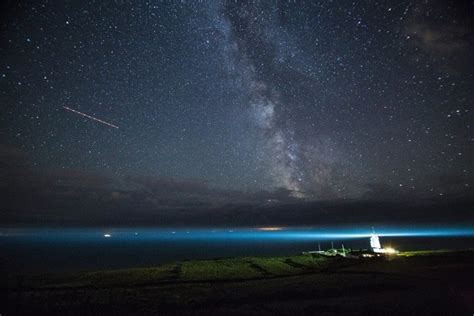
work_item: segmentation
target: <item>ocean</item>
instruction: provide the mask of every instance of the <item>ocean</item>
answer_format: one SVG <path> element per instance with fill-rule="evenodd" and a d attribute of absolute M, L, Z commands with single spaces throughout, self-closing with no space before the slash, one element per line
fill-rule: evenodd
<path fill-rule="evenodd" d="M 299 254 L 304 251 L 323 249 L 340 248 L 343 244 L 346 249 L 369 248 L 369 238 L 374 229 L 370 227 L 309 227 L 297 228 L 266 227 L 262 228 L 102 228 L 70 228 L 66 229 L 50 228 L 0 228 L 0 269 L 9 275 L 26 274 L 57 273 L 153 266 L 158 264 L 184 260 L 224 258 L 242 256 L 282 256 Z M 474 248 L 474 227 L 377 227 L 374 232 L 379 235 L 383 246 L 389 246 L 402 251 L 412 250 L 445 249 L 463 249 Z"/>

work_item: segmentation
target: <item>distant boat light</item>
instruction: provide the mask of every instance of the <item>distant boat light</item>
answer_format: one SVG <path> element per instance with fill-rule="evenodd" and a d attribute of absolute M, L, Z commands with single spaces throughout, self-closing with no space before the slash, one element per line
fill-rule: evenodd
<path fill-rule="evenodd" d="M 104 234 L 105 239 L 106 238 L 110 238 L 112 236 L 109 234 Z"/>

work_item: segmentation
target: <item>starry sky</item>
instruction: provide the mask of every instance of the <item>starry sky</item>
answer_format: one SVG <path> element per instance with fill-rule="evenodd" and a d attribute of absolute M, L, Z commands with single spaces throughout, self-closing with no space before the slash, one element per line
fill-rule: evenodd
<path fill-rule="evenodd" d="M 473 218 L 473 132 L 474 62 L 473 4 L 468 1 L 281 1 L 68 1 L 64 3 L 9 1 L 1 5 L 0 42 L 0 155 L 3 223 L 83 222 L 106 223 L 121 217 L 124 223 L 172 223 L 184 221 L 213 223 L 212 216 L 225 218 L 226 223 L 294 222 L 320 221 L 313 216 L 327 213 L 321 202 L 336 206 L 338 220 L 364 213 L 372 201 L 392 204 L 376 214 L 388 221 L 400 215 L 398 210 L 409 204 L 420 217 L 434 213 L 441 219 Z M 98 118 L 118 128 L 87 118 L 64 107 Z M 459 200 L 468 211 L 456 211 Z M 402 201 L 403 207 L 392 207 Z"/>

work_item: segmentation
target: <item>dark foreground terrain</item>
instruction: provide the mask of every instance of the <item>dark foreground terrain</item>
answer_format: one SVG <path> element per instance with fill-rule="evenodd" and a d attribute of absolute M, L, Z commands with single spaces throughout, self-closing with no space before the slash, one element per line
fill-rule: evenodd
<path fill-rule="evenodd" d="M 2 284 L 0 315 L 30 314 L 84 315 L 123 314 L 207 314 L 247 315 L 274 314 L 363 315 L 372 314 L 395 315 L 474 315 L 474 251 L 452 252 L 406 252 L 392 259 L 352 259 L 304 255 L 287 257 L 257 257 L 180 262 L 151 268 L 105 271 L 64 275 L 23 276 L 9 276 Z"/>

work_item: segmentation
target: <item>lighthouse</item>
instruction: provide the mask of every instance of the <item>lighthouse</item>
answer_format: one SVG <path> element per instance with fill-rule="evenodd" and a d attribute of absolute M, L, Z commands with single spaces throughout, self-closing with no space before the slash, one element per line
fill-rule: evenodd
<path fill-rule="evenodd" d="M 378 235 L 377 235 L 374 233 L 373 232 L 370 238 L 370 245 L 373 251 L 376 252 L 381 249 L 382 249 L 380 241 Z"/>
<path fill-rule="evenodd" d="M 397 254 L 400 252 L 399 251 L 389 247 L 390 248 L 383 248 L 381 245 L 379 237 L 373 230 L 373 231 L 370 238 L 370 245 L 374 253 L 387 254 Z"/>

